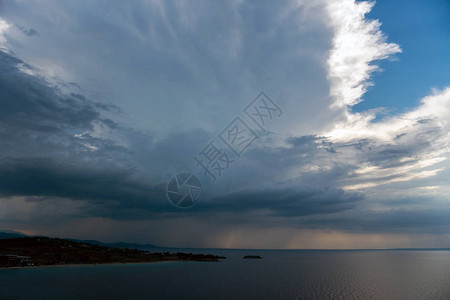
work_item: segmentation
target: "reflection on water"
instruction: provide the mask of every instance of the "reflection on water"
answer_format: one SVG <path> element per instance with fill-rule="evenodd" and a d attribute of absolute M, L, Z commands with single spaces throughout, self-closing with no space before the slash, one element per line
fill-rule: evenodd
<path fill-rule="evenodd" d="M 31 299 L 91 298 L 102 299 L 140 298 L 163 299 L 303 299 L 450 299 L 450 251 L 294 251 L 240 250 L 195 250 L 196 252 L 218 254 L 228 256 L 227 260 L 217 263 L 182 262 L 135 265 L 120 265 L 0 270 L 0 298 Z M 263 260 L 243 260 L 242 257 L 250 254 L 261 255 Z M 195 251 L 188 249 L 181 249 L 186 252 Z"/>

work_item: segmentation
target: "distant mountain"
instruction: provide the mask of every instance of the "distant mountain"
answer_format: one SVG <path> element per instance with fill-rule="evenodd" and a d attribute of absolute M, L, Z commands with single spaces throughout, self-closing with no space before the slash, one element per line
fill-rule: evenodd
<path fill-rule="evenodd" d="M 107 243 L 106 243 L 95 240 L 87 240 L 69 239 L 71 240 L 82 243 L 86 243 L 107 247 L 125 248 L 132 249 L 144 249 L 161 248 L 161 247 L 151 244 L 128 243 L 123 242 Z"/>
<path fill-rule="evenodd" d="M 88 240 L 70 239 L 66 239 L 73 241 L 82 243 L 86 243 L 107 247 L 125 248 L 134 249 L 148 249 L 161 248 L 161 247 L 151 244 L 128 243 L 120 242 L 110 243 L 106 243 L 95 240 Z M 30 236 L 20 232 L 8 230 L 0 230 L 0 240 L 5 239 L 17 238 L 26 237 L 30 237 Z"/>
<path fill-rule="evenodd" d="M 23 233 L 15 231 L 7 230 L 1 230 L 0 233 L 0 240 L 3 239 L 17 238 L 22 237 L 27 237 L 27 235 Z"/>

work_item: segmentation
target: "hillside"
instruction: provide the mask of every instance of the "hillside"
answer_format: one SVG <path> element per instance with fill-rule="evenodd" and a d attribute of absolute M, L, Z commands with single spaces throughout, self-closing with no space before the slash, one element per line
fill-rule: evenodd
<path fill-rule="evenodd" d="M 210 262 L 217 261 L 226 258 L 218 256 L 177 252 L 179 253 L 159 252 L 151 253 L 145 250 L 101 246 L 93 244 L 64 239 L 43 237 L 22 237 L 20 238 L 4 239 L 0 241 L 0 267 L 34 266 L 51 265 L 78 264 L 130 263 L 168 261 L 206 261 Z"/>

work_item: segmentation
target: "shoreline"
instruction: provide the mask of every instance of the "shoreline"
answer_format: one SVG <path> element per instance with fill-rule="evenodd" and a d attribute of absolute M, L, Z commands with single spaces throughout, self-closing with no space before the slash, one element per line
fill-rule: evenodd
<path fill-rule="evenodd" d="M 2 270 L 23 269 L 45 268 L 49 268 L 70 267 L 75 267 L 79 266 L 83 267 L 92 266 L 104 266 L 123 265 L 144 264 L 165 263 L 169 263 L 184 262 L 189 261 L 187 262 L 191 262 L 193 261 L 185 260 L 175 260 L 171 261 L 160 261 L 138 262 L 128 262 L 100 263 L 90 264 L 86 263 L 80 264 L 67 264 L 49 265 L 27 266 L 2 267 L 0 267 L 0 271 Z M 203 262 L 201 261 L 196 261 L 199 262 Z"/>
<path fill-rule="evenodd" d="M 26 237 L 24 238 L 17 238 L 0 240 L 0 269 L 7 269 L 31 268 L 48 267 L 96 266 L 101 265 L 118 265 L 169 262 L 192 261 L 216 262 L 227 257 L 208 254 L 198 254 L 178 252 L 177 253 L 163 252 L 150 253 L 149 250 L 108 247 L 92 244 L 56 238 L 40 237 Z"/>

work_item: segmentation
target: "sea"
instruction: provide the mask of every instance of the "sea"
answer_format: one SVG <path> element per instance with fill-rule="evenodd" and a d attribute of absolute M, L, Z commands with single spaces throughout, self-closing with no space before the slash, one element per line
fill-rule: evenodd
<path fill-rule="evenodd" d="M 164 262 L 156 263 L 47 267 L 0 270 L 0 299 L 215 299 L 409 299 L 450 299 L 450 251 L 424 250 L 236 250 L 211 249 L 169 249 L 174 251 L 223 255 L 228 258 L 219 262 Z M 259 255 L 263 259 L 242 259 L 246 255 Z"/>

